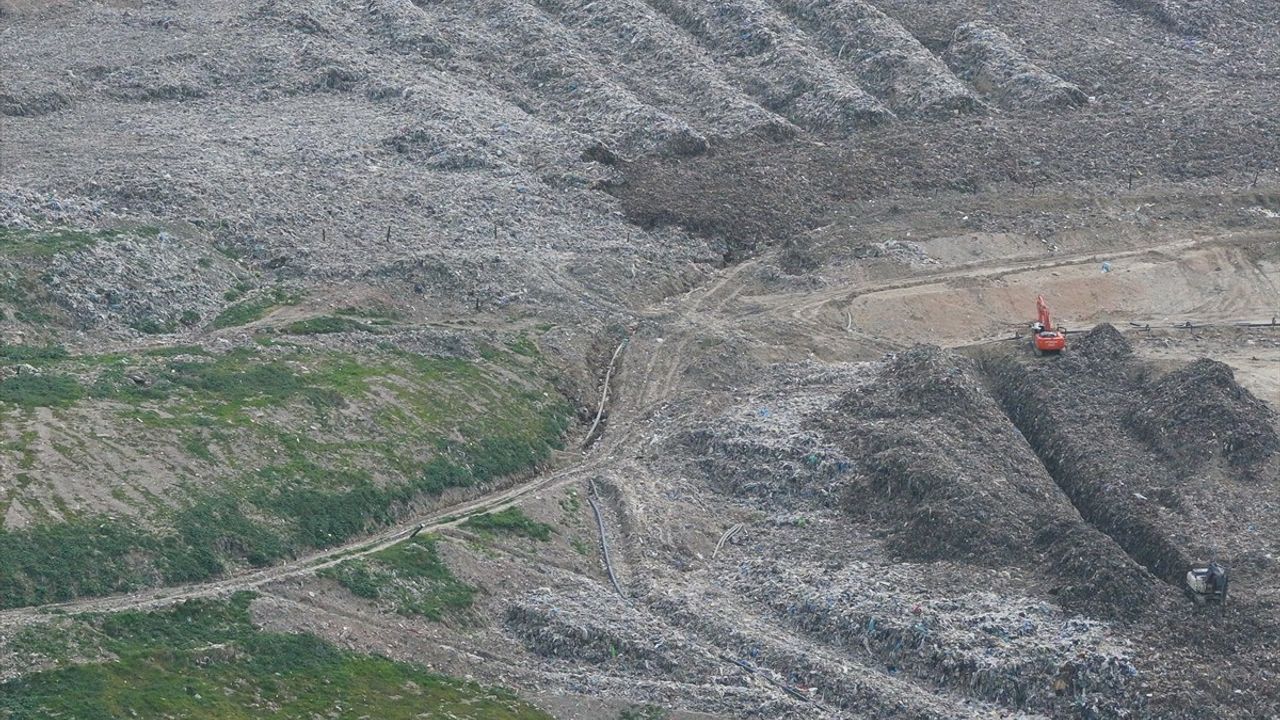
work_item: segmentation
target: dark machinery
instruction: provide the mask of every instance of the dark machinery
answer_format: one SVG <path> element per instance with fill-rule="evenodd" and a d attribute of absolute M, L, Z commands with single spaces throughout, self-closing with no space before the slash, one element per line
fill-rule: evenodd
<path fill-rule="evenodd" d="M 1189 597 L 1198 605 L 1211 604 L 1221 605 L 1226 601 L 1229 583 L 1228 570 L 1215 562 L 1211 562 L 1208 566 L 1192 568 L 1187 574 L 1186 579 L 1187 586 L 1186 591 Z"/>

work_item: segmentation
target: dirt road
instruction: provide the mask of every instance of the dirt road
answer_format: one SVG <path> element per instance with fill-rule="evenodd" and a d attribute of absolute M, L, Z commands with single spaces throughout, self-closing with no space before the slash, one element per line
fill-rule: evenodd
<path fill-rule="evenodd" d="M 469 514 L 512 506 L 531 494 L 589 480 L 639 446 L 649 436 L 634 432 L 637 423 L 687 389 L 680 376 L 700 359 L 690 348 L 709 329 L 747 322 L 764 336 L 771 332 L 857 357 L 869 342 L 876 349 L 927 340 L 954 348 L 1008 336 L 1039 278 L 1054 277 L 1054 286 L 1065 287 L 1077 280 L 1073 290 L 1051 295 L 1060 313 L 1073 328 L 1104 313 L 1089 306 L 1103 293 L 1099 286 L 1122 285 L 1129 290 L 1162 274 L 1169 282 L 1148 287 L 1148 297 L 1160 299 L 1105 311 L 1107 321 L 1211 324 L 1261 320 L 1257 309 L 1277 306 L 1280 271 L 1243 260 L 1242 251 L 1254 244 L 1274 241 L 1276 236 L 1250 234 L 1172 241 L 1159 246 L 1114 253 L 1010 259 L 921 272 L 852 288 L 836 280 L 823 289 L 806 293 L 753 294 L 752 277 L 761 260 L 747 261 L 726 270 L 707 284 L 641 315 L 662 331 L 633 339 L 611 393 L 623 399 L 610 409 L 607 431 L 590 449 L 535 478 L 406 520 L 375 535 L 269 567 L 213 581 L 0 612 L 0 628 L 36 622 L 49 612 L 100 612 L 153 608 L 189 599 L 254 589 L 385 549 L 417 531 L 439 531 L 459 525 Z M 1218 300 L 1195 303 L 1184 289 L 1187 273 L 1212 260 L 1230 264 Z M 982 318 L 961 314 L 962 321 L 953 320 L 961 303 L 982 304 Z M 1255 365 L 1266 361 L 1241 359 L 1248 374 L 1259 374 Z M 1117 274 L 1097 274 L 1096 267 L 1106 259 Z M 985 283 L 999 287 L 998 298 L 981 290 Z M 945 309 L 946 321 L 936 322 L 934 308 Z M 909 309 L 922 306 L 931 309 L 918 314 Z"/>

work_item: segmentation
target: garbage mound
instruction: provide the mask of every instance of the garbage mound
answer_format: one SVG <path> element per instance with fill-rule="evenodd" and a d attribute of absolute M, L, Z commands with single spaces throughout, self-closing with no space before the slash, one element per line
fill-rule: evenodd
<path fill-rule="evenodd" d="M 991 720 L 1008 717 L 1008 707 L 938 690 L 935 682 L 919 683 L 856 645 L 851 648 L 839 639 L 832 648 L 831 638 L 801 639 L 793 633 L 779 633 L 771 611 L 762 616 L 744 608 L 740 601 L 748 599 L 729 582 L 717 583 L 718 592 L 711 596 L 682 592 L 670 587 L 654 588 L 657 592 L 648 599 L 651 606 L 674 623 L 714 642 L 725 653 L 720 657 L 776 687 L 789 687 L 828 708 L 837 708 L 859 718 L 912 718 L 918 720 L 943 720 L 961 715 L 970 720 Z M 813 718 L 813 706 L 800 705 L 799 717 Z M 782 708 L 760 713 L 759 717 L 782 718 Z"/>
<path fill-rule="evenodd" d="M 897 21 L 874 6 L 861 0 L 838 0 L 826 3 L 816 3 L 803 0 L 784 0 L 778 5 L 793 18 L 799 26 L 839 58 L 848 58 L 844 64 L 853 70 L 863 87 L 889 104 L 890 109 L 899 115 L 927 118 L 948 117 L 980 109 L 980 104 L 972 93 L 944 64 Z"/>
<path fill-rule="evenodd" d="M 881 376 L 905 402 L 904 406 L 915 411 L 931 414 L 940 410 L 954 411 L 962 409 L 979 411 L 996 410 L 972 365 L 954 353 L 930 345 L 918 345 L 894 356 L 885 368 Z M 853 401 L 852 397 L 847 396 L 845 401 Z"/>
<path fill-rule="evenodd" d="M 848 132 L 861 127 L 885 123 L 895 119 L 892 113 L 819 51 L 809 45 L 805 36 L 783 13 L 764 0 L 725 0 L 714 4 L 698 0 L 654 0 L 651 4 L 710 51 L 721 66 L 729 69 L 726 74 L 764 106 L 782 115 L 798 126 L 811 130 Z"/>
<path fill-rule="evenodd" d="M 1208 0 L 1116 0 L 1119 5 L 1131 8 L 1148 16 L 1170 30 L 1184 36 L 1193 37 L 1209 35 L 1215 27 L 1214 4 Z"/>
<path fill-rule="evenodd" d="M 936 347 L 920 346 L 889 357 L 886 362 L 822 368 L 804 365 L 778 366 L 762 385 L 769 389 L 681 437 L 695 464 L 712 487 L 778 515 L 832 508 L 858 526 L 874 528 L 888 555 L 914 560 L 963 562 L 985 567 L 1020 567 L 1045 576 L 1047 590 L 1064 606 L 1106 617 L 1126 616 L 1153 606 L 1157 582 L 1102 532 L 1081 521 L 1074 507 L 991 394 L 973 360 Z M 1100 583 L 1110 590 L 1097 592 Z"/>
<path fill-rule="evenodd" d="M 916 559 L 961 559 L 972 562 L 1006 563 L 1030 546 L 1035 532 L 1031 522 L 1039 513 L 1031 499 L 1036 493 L 1007 491 L 1048 481 L 1027 472 L 1040 466 L 985 391 L 970 361 L 948 351 L 925 346 L 913 348 L 890 359 L 875 381 L 844 392 L 818 423 L 853 462 L 853 477 L 844 489 L 843 506 L 853 516 L 868 516 L 890 528 L 889 549 Z"/>
<path fill-rule="evenodd" d="M 1166 474 L 1155 458 L 1145 455 L 1128 435 L 1119 416 L 1133 390 L 1126 363 L 1102 359 L 1094 351 L 1116 352 L 1119 347 L 1111 339 L 1082 349 L 1084 357 L 1067 357 L 1061 362 L 1022 363 L 1011 357 L 987 362 L 984 367 L 1007 415 L 1038 456 L 1050 476 L 1086 521 L 1112 538 L 1130 557 L 1167 582 L 1177 585 L 1192 562 L 1186 552 L 1170 535 L 1159 504 L 1150 500 L 1166 483 Z M 1111 333 L 1103 329 L 1090 334 L 1095 342 L 1111 337 Z"/>
<path fill-rule="evenodd" d="M 23 95 L 0 93 L 0 115 L 18 117 L 37 117 L 72 107 L 72 101 L 65 93 L 55 90 L 42 92 L 34 92 Z"/>
<path fill-rule="evenodd" d="M 1119 330 L 1110 324 L 1104 323 L 1095 327 L 1079 339 L 1072 338 L 1071 352 L 1085 357 L 1092 360 L 1105 361 L 1117 361 L 1132 356 L 1133 352 L 1132 346 Z"/>
<path fill-rule="evenodd" d="M 838 506 L 852 463 L 826 439 L 818 428 L 810 427 L 809 417 L 828 410 L 831 386 L 855 387 L 873 377 L 864 366 L 822 370 L 814 366 L 799 365 L 774 368 L 771 392 L 754 396 L 733 410 L 684 434 L 681 439 L 700 469 L 717 490 L 736 496 L 753 498 L 777 509 Z"/>
<path fill-rule="evenodd" d="M 926 577 L 930 572 L 910 566 L 851 562 L 834 572 L 827 567 L 798 562 L 782 565 L 764 559 L 742 562 L 731 589 L 771 609 L 781 622 L 826 642 L 855 649 L 894 674 L 949 689 L 974 699 L 1026 710 L 1041 710 L 1055 716 L 1111 717 L 1133 701 L 1131 683 L 1138 671 L 1122 649 L 1108 645 L 1106 624 L 1067 615 L 1050 604 L 1021 597 L 1010 597 L 975 587 L 974 591 L 941 598 Z"/>
<path fill-rule="evenodd" d="M 1045 574 L 1058 601 L 1065 606 L 1109 617 L 1130 615 L 1155 602 L 1152 578 L 1102 533 L 1080 520 L 1076 510 L 1023 436 L 991 394 L 974 361 L 945 350 L 921 346 L 898 355 L 885 365 L 877 380 L 844 393 L 821 424 L 836 447 L 851 459 L 853 471 L 841 504 L 851 516 L 869 518 L 887 532 L 887 550 L 912 559 L 961 561 L 981 565 L 1024 567 Z M 1109 588 L 1108 593 L 1097 593 L 1100 583 Z"/>
<path fill-rule="evenodd" d="M 598 594 L 582 591 L 576 593 L 554 592 L 546 587 L 518 600 L 507 609 L 506 626 L 529 650 L 545 658 L 578 664 L 583 663 L 613 671 L 634 672 L 649 676 L 656 673 L 691 682 L 700 682 L 721 670 L 719 663 L 655 620 L 627 605 L 614 595 L 602 591 Z"/>
<path fill-rule="evenodd" d="M 1280 440 L 1275 427 L 1276 412 L 1237 383 L 1230 367 L 1214 360 L 1201 359 L 1156 381 L 1137 396 L 1129 409 L 1126 420 L 1135 433 L 1159 452 L 1175 460 L 1178 465 L 1190 469 L 1198 468 L 1219 457 L 1247 476 L 1253 475 L 1280 450 Z"/>
<path fill-rule="evenodd" d="M 957 26 L 945 58 L 958 76 L 1006 107 L 1024 106 L 1073 107 L 1087 104 L 1088 98 L 1077 86 L 1039 67 L 1028 59 L 1001 30 L 983 22 L 971 22 Z"/>

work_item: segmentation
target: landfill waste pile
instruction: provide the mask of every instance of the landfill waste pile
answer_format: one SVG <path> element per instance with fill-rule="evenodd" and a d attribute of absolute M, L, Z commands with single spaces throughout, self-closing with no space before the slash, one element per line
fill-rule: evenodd
<path fill-rule="evenodd" d="M 1230 366 L 1206 358 L 1166 375 L 1150 385 L 1131 409 L 1128 418 L 1129 424 L 1161 454 L 1174 459 L 1187 472 L 1197 472 L 1216 460 L 1225 460 L 1229 468 L 1246 476 L 1259 477 L 1265 474 L 1264 466 L 1280 453 L 1280 437 L 1275 428 L 1276 412 L 1237 383 Z"/>
<path fill-rule="evenodd" d="M 462 720 L 939 720 L 1280 717 L 1280 220 L 1280 113 L 1275 112 L 1280 45 L 1274 0 L 1073 0 L 1069 3 L 884 0 L 0 0 L 0 717 L 445 717 Z M 1037 358 L 1026 337 L 1040 295 L 1068 336 L 1064 353 Z M 1219 604 L 1187 590 L 1188 572 L 1216 564 L 1231 581 Z"/>
<path fill-rule="evenodd" d="M 1069 354 L 1041 363 L 1011 350 L 983 350 L 974 358 L 931 347 L 914 347 L 879 362 L 845 366 L 784 366 L 762 380 L 760 393 L 680 439 L 711 486 L 740 505 L 768 514 L 770 531 L 724 546 L 740 559 L 736 575 L 708 583 L 730 582 L 732 602 L 802 631 L 829 651 L 866 652 L 904 676 L 920 675 L 963 686 L 978 700 L 1028 711 L 1114 715 L 1154 712 L 1143 689 L 1158 684 L 1181 698 L 1194 695 L 1199 671 L 1168 671 L 1187 652 L 1229 653 L 1229 644 L 1186 639 L 1178 623 L 1196 623 L 1181 595 L 1181 575 L 1216 542 L 1219 559 L 1229 555 L 1273 578 L 1256 545 L 1230 552 L 1225 536 L 1239 537 L 1240 521 L 1205 503 L 1231 504 L 1233 494 L 1181 487 L 1175 461 L 1157 461 L 1126 419 L 1127 401 L 1168 381 L 1135 359 L 1127 339 L 1106 324 L 1075 340 Z M 943 627 L 965 627 L 987 601 L 1010 613 L 1003 622 L 1043 628 L 1049 607 L 1063 623 L 1073 613 L 1110 622 L 1103 636 L 1159 646 L 1163 651 L 1084 659 L 1077 642 L 1038 644 L 1035 638 L 1065 638 L 1061 629 L 1045 635 L 988 629 L 993 636 L 1027 639 L 1041 660 L 1022 659 L 1011 667 L 963 660 L 973 641 L 945 633 Z M 1261 596 L 1222 620 L 1217 632 L 1232 636 L 1276 631 Z M 1249 528 L 1273 527 L 1266 505 L 1254 499 Z M 1270 667 L 1269 653 L 1253 643 L 1253 668 Z M 1192 532 L 1212 512 L 1222 532 Z M 949 576 L 969 579 L 950 595 L 943 591 Z M 1057 672 L 1080 683 L 1065 692 Z M 1166 402 L 1195 404 L 1196 397 L 1166 398 Z M 794 533 L 805 537 L 783 542 L 776 535 Z M 972 594 L 988 591 L 1002 598 L 996 601 Z M 827 702 L 838 702 L 839 692 L 827 689 Z M 1063 670 L 1067 657 L 1084 664 Z M 1000 658 L 1020 652 L 1002 645 Z M 941 591 L 949 603 L 929 603 Z"/>
<path fill-rule="evenodd" d="M 997 102 L 1003 105 L 1041 105 L 1061 107 L 1085 105 L 1089 99 L 1080 88 L 1038 67 L 1019 51 L 1008 36 L 997 28 L 983 23 L 974 22 L 957 27 L 945 57 L 949 65 L 956 68 L 960 77 L 980 88 L 987 88 Z"/>

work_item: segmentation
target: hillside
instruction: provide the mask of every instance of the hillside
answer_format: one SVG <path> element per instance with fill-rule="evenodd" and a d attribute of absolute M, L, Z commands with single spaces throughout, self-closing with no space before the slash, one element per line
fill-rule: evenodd
<path fill-rule="evenodd" d="M 0 682 L 0 716 L 213 717 L 739 718 L 1271 717 L 1280 711 L 1279 627 L 1280 407 L 1280 27 L 1267 0 L 935 0 L 359 0 L 0 0 Z M 1180 591 L 1186 569 L 1216 558 L 1232 567 L 1231 601 L 1223 608 L 1196 607 Z M 1033 357 L 1025 335 L 1040 293 L 1069 332 L 1065 356 Z"/>

